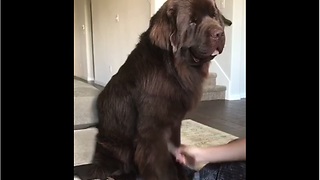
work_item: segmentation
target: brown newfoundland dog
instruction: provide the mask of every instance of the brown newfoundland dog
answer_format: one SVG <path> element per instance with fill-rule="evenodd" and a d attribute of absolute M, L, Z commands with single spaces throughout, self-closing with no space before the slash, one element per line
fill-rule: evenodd
<path fill-rule="evenodd" d="M 97 126 L 98 130 L 96 147 L 93 159 L 94 177 L 101 179 L 109 178 L 130 180 L 140 176 L 143 180 L 174 180 L 187 179 L 182 168 L 168 150 L 168 142 L 178 147 L 180 143 L 180 130 L 181 122 L 188 111 L 195 107 L 202 95 L 202 84 L 207 75 L 210 62 L 214 57 L 223 51 L 225 40 L 224 25 L 231 25 L 230 21 L 224 18 L 217 8 L 214 0 L 168 0 L 151 19 L 149 28 L 140 37 L 140 41 L 116 74 L 112 78 L 98 97 L 97 103 L 99 122 Z"/>

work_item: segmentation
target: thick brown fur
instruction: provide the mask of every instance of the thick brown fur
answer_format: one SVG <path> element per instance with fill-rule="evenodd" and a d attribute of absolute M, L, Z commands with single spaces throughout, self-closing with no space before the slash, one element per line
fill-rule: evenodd
<path fill-rule="evenodd" d="M 99 119 L 96 149 L 93 159 L 93 171 L 95 178 L 105 179 L 107 177 L 112 177 L 116 179 L 134 179 L 139 176 L 144 180 L 170 180 L 187 179 L 183 172 L 182 168 L 168 151 L 167 143 L 172 142 L 175 146 L 180 146 L 180 130 L 181 122 L 187 112 L 196 106 L 202 96 L 202 84 L 207 75 L 212 52 L 217 49 L 221 53 L 225 42 L 224 31 L 224 23 L 225 19 L 218 10 L 213 0 L 168 0 L 151 19 L 149 28 L 140 36 L 140 41 L 116 74 L 111 79 L 99 96 L 97 101 L 98 115 Z"/>

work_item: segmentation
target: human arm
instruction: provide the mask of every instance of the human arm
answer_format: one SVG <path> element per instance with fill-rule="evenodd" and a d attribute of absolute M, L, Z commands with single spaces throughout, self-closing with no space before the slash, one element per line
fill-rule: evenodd
<path fill-rule="evenodd" d="M 197 169 L 205 164 L 210 163 L 224 162 L 233 161 L 238 161 L 245 160 L 246 158 L 246 140 L 244 137 L 243 139 L 239 139 L 229 142 L 231 143 L 221 145 L 203 148 L 196 147 L 192 146 L 182 146 L 177 149 L 176 148 L 175 154 L 177 161 L 178 161 L 183 164 L 194 168 L 192 169 Z"/>

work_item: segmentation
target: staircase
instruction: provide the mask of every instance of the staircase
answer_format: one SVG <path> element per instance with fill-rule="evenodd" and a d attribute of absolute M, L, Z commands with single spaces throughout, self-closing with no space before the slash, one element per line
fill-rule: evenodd
<path fill-rule="evenodd" d="M 201 100 L 202 101 L 207 101 L 219 99 L 225 99 L 226 86 L 218 85 L 216 85 L 216 80 L 217 74 L 212 72 L 213 73 L 210 73 L 208 78 L 205 80 L 203 90 L 203 94 Z"/>

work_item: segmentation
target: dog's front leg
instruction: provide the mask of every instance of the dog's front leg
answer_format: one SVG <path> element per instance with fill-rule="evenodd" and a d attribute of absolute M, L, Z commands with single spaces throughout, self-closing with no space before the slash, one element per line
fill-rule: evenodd
<path fill-rule="evenodd" d="M 181 121 L 176 121 L 171 128 L 171 132 L 169 134 L 171 135 L 169 141 L 169 148 L 171 147 L 172 154 L 174 154 L 175 148 L 179 147 L 181 144 Z M 177 173 L 179 178 L 179 180 L 192 180 L 193 178 L 193 174 L 191 170 L 186 172 L 186 167 L 183 167 L 183 165 L 177 162 L 175 162 L 175 165 L 177 169 Z M 174 162 L 176 158 L 173 155 L 173 158 Z"/>
<path fill-rule="evenodd" d="M 145 180 L 179 180 L 178 178 L 177 171 L 175 163 L 172 158 L 172 157 L 167 148 L 167 143 L 165 137 L 161 136 L 163 133 L 163 131 L 155 128 L 148 128 L 148 130 L 140 131 L 138 136 L 136 139 L 136 146 L 135 157 L 134 159 L 137 166 L 142 179 Z"/>

